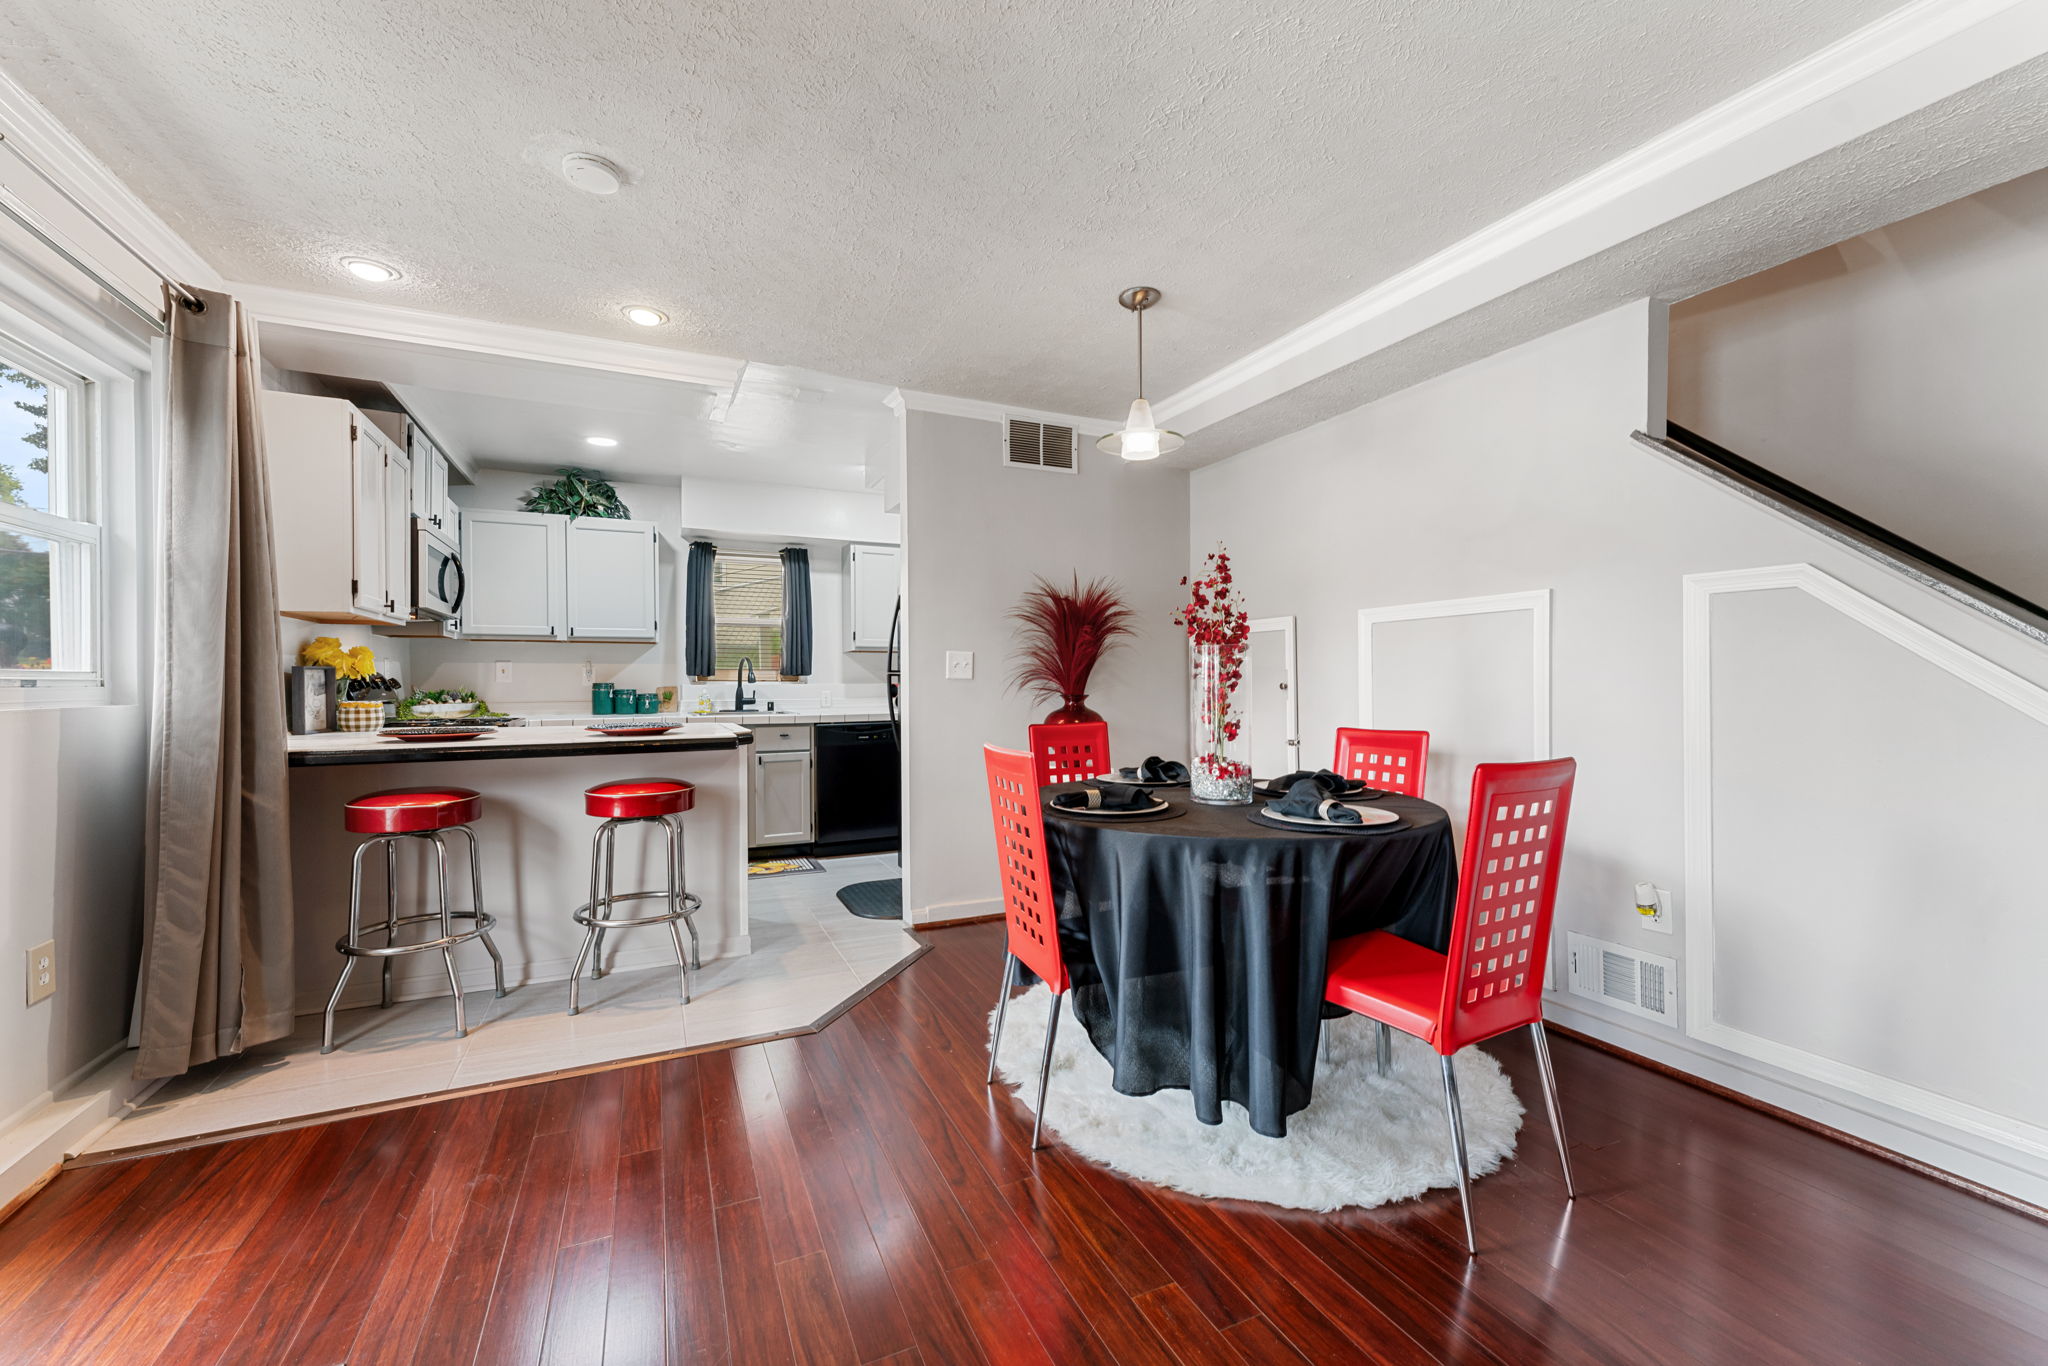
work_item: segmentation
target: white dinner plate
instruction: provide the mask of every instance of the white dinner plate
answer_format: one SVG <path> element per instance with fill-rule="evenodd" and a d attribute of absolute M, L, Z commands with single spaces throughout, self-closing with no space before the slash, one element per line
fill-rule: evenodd
<path fill-rule="evenodd" d="M 1359 813 L 1362 826 L 1385 825 L 1400 822 L 1400 813 L 1384 809 L 1364 807 L 1349 803 L 1340 803 Z M 1269 806 L 1262 809 L 1267 818 L 1292 824 L 1325 829 L 1331 828 L 1335 823 L 1317 818 L 1303 817 L 1278 813 Z M 1347 828 L 1350 823 L 1343 823 Z"/>

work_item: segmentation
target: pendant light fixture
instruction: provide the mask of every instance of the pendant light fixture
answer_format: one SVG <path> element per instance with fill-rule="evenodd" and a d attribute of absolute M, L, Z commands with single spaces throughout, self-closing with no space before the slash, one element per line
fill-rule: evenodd
<path fill-rule="evenodd" d="M 1150 460 L 1179 449 L 1185 442 L 1180 434 L 1158 428 L 1154 421 L 1149 403 L 1144 396 L 1143 355 L 1143 312 L 1164 297 L 1156 287 L 1139 286 L 1127 289 L 1120 294 L 1119 303 L 1136 316 L 1138 352 L 1137 379 L 1138 396 L 1131 405 L 1125 428 L 1098 438 L 1098 449 L 1131 461 Z"/>

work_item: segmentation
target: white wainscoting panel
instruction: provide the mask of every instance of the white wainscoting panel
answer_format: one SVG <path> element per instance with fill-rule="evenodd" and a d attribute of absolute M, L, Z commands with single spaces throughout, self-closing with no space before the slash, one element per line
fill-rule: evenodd
<path fill-rule="evenodd" d="M 2048 810 L 2048 691 L 1812 567 L 1797 564 L 1686 577 L 1684 588 L 1687 1033 L 1703 1041 L 2033 1155 L 2048 1158 L 2048 1080 L 2030 1024 L 2048 949 L 2037 849 Z"/>

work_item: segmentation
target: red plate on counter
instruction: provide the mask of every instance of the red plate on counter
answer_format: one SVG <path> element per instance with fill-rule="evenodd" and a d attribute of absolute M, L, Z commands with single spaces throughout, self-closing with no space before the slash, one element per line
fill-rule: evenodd
<path fill-rule="evenodd" d="M 475 739 L 495 733 L 493 728 L 465 729 L 445 727 L 406 729 L 386 728 L 379 733 L 385 737 L 410 742 L 454 741 Z"/>
<path fill-rule="evenodd" d="M 593 725 L 585 728 L 596 733 L 613 736 L 641 737 L 665 734 L 680 727 L 674 724 L 644 724 L 642 725 Z"/>

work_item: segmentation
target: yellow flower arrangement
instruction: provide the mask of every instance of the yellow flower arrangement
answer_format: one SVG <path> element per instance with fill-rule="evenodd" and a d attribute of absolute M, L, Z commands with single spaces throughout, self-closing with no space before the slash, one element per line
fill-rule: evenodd
<path fill-rule="evenodd" d="M 300 662 L 305 665 L 333 667 L 339 677 L 350 680 L 362 680 L 374 675 L 376 662 L 374 653 L 367 645 L 344 649 L 337 637 L 318 637 L 304 646 L 300 654 Z"/>

